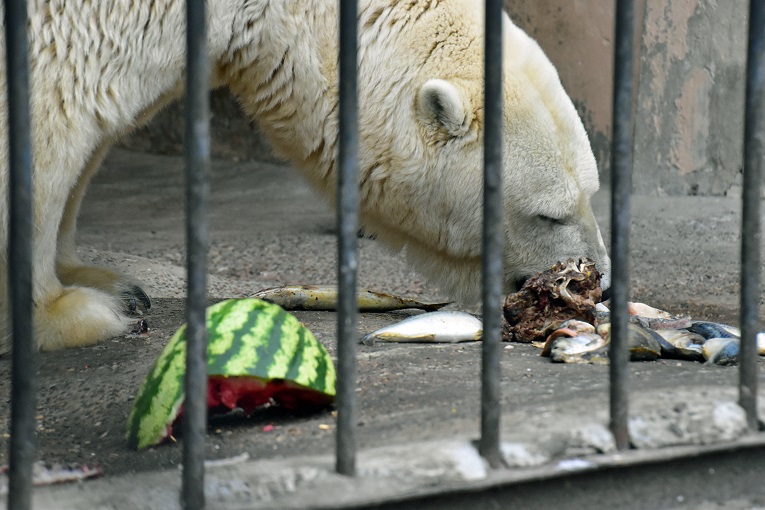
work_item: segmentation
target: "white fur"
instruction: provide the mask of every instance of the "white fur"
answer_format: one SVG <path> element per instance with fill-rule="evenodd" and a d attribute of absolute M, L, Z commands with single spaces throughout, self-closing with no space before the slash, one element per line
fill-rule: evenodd
<path fill-rule="evenodd" d="M 74 250 L 75 219 L 88 183 L 111 143 L 181 94 L 184 69 L 184 3 L 171 0 L 114 0 L 106 3 L 81 0 L 29 0 L 30 17 L 35 210 L 35 324 L 38 346 L 47 349 L 89 344 L 119 333 L 126 327 L 119 297 L 135 284 L 115 272 L 82 266 Z M 481 1 L 475 0 L 361 0 L 360 5 L 359 59 L 360 119 L 360 178 L 363 224 L 393 247 L 405 248 L 413 264 L 460 298 L 475 299 L 479 289 L 482 184 L 483 46 Z M 228 86 L 265 133 L 276 152 L 288 158 L 321 193 L 334 200 L 337 141 L 337 0 L 216 0 L 209 3 L 209 52 L 214 86 Z M 599 184 L 595 162 L 584 129 L 553 68 L 537 45 L 505 17 L 504 54 L 504 199 L 506 213 L 505 290 L 513 290 L 513 281 L 569 256 L 593 256 L 606 271 L 609 262 L 588 200 Z M 0 353 L 7 351 L 7 289 L 4 276 L 0 278 Z M 7 103 L 0 103 L 0 157 L 7 169 Z M 7 205 L 0 208 L 0 241 L 7 247 Z M 7 173 L 0 176 L 0 196 L 7 197 Z M 5 70 L 0 70 L 0 88 L 5 98 Z M 0 271 L 7 272 L 4 248 L 0 256 Z"/>

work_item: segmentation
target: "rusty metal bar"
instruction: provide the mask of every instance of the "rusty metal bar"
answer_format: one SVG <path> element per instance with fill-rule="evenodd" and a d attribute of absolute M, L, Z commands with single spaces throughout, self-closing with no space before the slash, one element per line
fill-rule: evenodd
<path fill-rule="evenodd" d="M 740 319 L 741 332 L 739 402 L 746 412 L 749 429 L 753 431 L 759 428 L 757 412 L 757 343 L 756 336 L 760 328 L 759 309 L 761 272 L 760 268 L 761 224 L 761 176 L 763 157 L 763 118 L 765 114 L 763 96 L 765 89 L 765 49 L 763 42 L 765 27 L 764 0 L 750 0 L 745 116 L 741 256 L 741 285 L 740 298 L 741 302 Z"/>
<path fill-rule="evenodd" d="M 481 425 L 479 452 L 493 468 L 501 467 L 500 444 L 500 429 L 501 407 L 500 403 L 501 315 L 503 285 L 502 256 L 504 229 L 502 208 L 502 0 L 486 0 L 485 13 L 485 65 L 484 176 L 482 286 L 483 315 Z"/>
<path fill-rule="evenodd" d="M 337 206 L 338 252 L 338 363 L 337 396 L 336 469 L 341 474 L 352 476 L 356 473 L 356 426 L 357 406 L 355 394 L 357 298 L 356 294 L 358 261 L 357 256 L 357 235 L 359 220 L 358 163 L 357 155 L 358 147 L 357 51 L 358 13 L 357 0 L 340 0 L 339 83 L 339 137 Z"/>
<path fill-rule="evenodd" d="M 632 0 L 617 0 L 616 9 L 613 115 L 613 135 L 611 161 L 612 170 L 611 236 L 612 278 L 610 368 L 610 428 L 619 449 L 629 448 L 628 422 L 628 382 L 629 368 L 627 303 L 629 298 L 629 241 L 632 161 L 633 157 L 633 126 L 632 110 L 634 5 Z"/>
<path fill-rule="evenodd" d="M 183 466 L 181 500 L 183 508 L 188 510 L 205 508 L 204 479 L 204 465 L 207 416 L 207 337 L 205 316 L 207 301 L 206 291 L 207 253 L 209 244 L 208 211 L 210 150 L 209 145 L 209 87 L 210 65 L 207 53 L 206 9 L 204 0 L 187 0 L 187 73 L 186 96 L 186 152 L 187 274 L 188 281 L 187 300 L 187 340 L 183 434 Z"/>
<path fill-rule="evenodd" d="M 9 149 L 9 233 L 7 261 L 12 342 L 11 397 L 11 412 L 8 509 L 21 510 L 31 509 L 32 491 L 32 467 L 36 454 L 36 352 L 33 334 L 33 306 L 32 283 L 33 239 L 32 165 L 30 131 L 29 72 L 27 52 L 27 8 L 25 0 L 10 0 L 5 2 L 5 22 Z"/>

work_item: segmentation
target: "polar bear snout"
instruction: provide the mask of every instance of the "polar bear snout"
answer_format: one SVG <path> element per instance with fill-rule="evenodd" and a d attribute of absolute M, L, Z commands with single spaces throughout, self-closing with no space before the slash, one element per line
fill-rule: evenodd
<path fill-rule="evenodd" d="M 516 291 L 520 290 L 523 286 L 523 285 L 533 276 L 529 274 L 529 275 L 520 276 L 515 278 L 513 283 L 515 291 Z"/>

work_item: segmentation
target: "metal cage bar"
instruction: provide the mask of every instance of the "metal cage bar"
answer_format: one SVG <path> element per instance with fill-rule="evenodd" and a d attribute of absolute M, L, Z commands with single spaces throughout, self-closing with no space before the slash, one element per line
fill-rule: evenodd
<path fill-rule="evenodd" d="M 500 403 L 501 315 L 503 284 L 502 257 L 504 228 L 502 202 L 502 41 L 502 0 L 486 0 L 485 11 L 485 20 L 484 163 L 484 180 L 482 270 L 483 333 L 481 383 L 481 432 L 479 448 L 481 454 L 491 466 L 496 468 L 501 466 L 500 447 L 500 429 L 501 407 Z"/>
<path fill-rule="evenodd" d="M 633 127 L 632 110 L 634 5 L 632 0 L 617 0 L 616 7 L 613 114 L 613 135 L 611 161 L 612 170 L 611 234 L 612 280 L 611 316 L 610 377 L 610 426 L 618 449 L 628 449 L 629 439 L 627 426 L 628 416 L 628 380 L 629 368 L 627 303 L 629 298 L 629 258 L 630 196 L 633 148 Z"/>
<path fill-rule="evenodd" d="M 357 256 L 357 234 L 359 222 L 358 154 L 357 41 L 358 33 L 358 9 L 357 0 L 339 0 L 339 32 L 339 139 L 337 199 L 338 259 L 338 280 L 339 292 L 337 333 L 338 338 L 337 417 L 336 446 L 336 470 L 342 474 L 352 476 L 356 473 L 356 425 L 357 407 L 355 395 L 357 298 L 356 294 L 358 261 Z"/>
<path fill-rule="evenodd" d="M 741 328 L 739 402 L 746 412 L 749 430 L 755 431 L 759 426 L 757 411 L 757 333 L 760 329 L 759 310 L 760 293 L 761 199 L 761 176 L 763 156 L 763 128 L 762 119 L 765 114 L 763 96 L 765 89 L 765 49 L 763 42 L 765 27 L 764 0 L 750 0 L 746 90 L 742 211 L 741 256 L 740 324 Z"/>
<path fill-rule="evenodd" d="M 25 510 L 31 508 L 32 492 L 32 467 L 36 454 L 36 350 L 33 335 L 32 259 L 33 253 L 33 218 L 30 122 L 28 47 L 26 30 L 27 24 L 26 0 L 7 0 L 5 4 L 6 63 L 7 67 L 9 154 L 9 209 L 8 277 L 10 310 L 12 327 L 11 414 L 8 509 Z"/>
<path fill-rule="evenodd" d="M 210 160 L 209 137 L 209 85 L 210 65 L 207 52 L 205 0 L 187 0 L 187 74 L 186 97 L 186 169 L 187 257 L 187 340 L 183 440 L 182 507 L 188 510 L 205 508 L 204 483 L 204 465 L 207 418 L 207 382 L 206 281 L 209 234 L 207 214 L 208 207 L 209 185 L 208 177 Z"/>

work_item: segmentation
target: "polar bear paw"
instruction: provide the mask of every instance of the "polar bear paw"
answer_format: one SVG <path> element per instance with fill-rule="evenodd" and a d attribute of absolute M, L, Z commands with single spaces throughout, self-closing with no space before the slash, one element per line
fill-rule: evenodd
<path fill-rule="evenodd" d="M 101 291 L 92 288 L 78 287 L 64 287 L 58 295 L 45 298 L 35 309 L 34 319 L 36 340 L 41 350 L 54 350 L 64 348 L 91 345 L 112 337 L 124 334 L 131 320 L 122 313 L 124 305 L 121 300 Z"/>
<path fill-rule="evenodd" d="M 135 313 L 139 308 L 146 310 L 151 309 L 151 300 L 137 282 L 126 276 L 102 267 L 83 265 L 71 265 L 69 266 L 59 266 L 57 270 L 58 277 L 63 284 L 68 286 L 87 287 L 99 290 L 121 300 L 124 312 Z"/>

